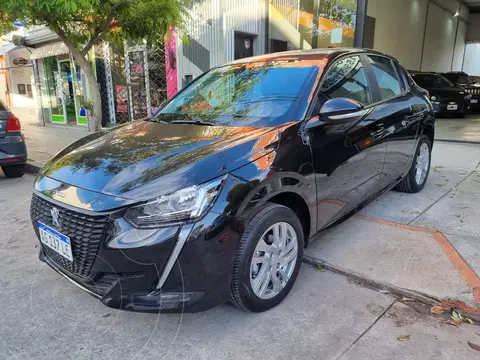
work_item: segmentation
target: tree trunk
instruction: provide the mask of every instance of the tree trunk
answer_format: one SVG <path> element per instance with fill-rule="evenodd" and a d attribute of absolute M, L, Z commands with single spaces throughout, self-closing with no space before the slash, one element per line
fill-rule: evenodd
<path fill-rule="evenodd" d="M 91 95 L 92 108 L 88 110 L 88 129 L 93 132 L 100 131 L 102 126 L 102 110 L 101 97 L 99 87 L 96 79 L 92 70 L 90 62 L 85 63 L 87 64 L 80 64 L 81 69 L 83 70 L 87 78 Z"/>

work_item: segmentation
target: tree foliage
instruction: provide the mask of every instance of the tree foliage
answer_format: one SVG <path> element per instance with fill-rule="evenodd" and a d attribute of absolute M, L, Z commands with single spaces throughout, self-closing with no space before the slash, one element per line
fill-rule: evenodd
<path fill-rule="evenodd" d="M 68 48 L 79 65 L 85 72 L 90 85 L 95 87 L 93 91 L 93 115 L 96 125 L 92 130 L 98 130 L 101 123 L 101 108 L 98 87 L 92 73 L 90 64 L 87 59 L 88 52 L 95 45 L 104 40 L 112 41 L 120 44 L 127 40 L 139 41 L 146 40 L 154 43 L 162 40 L 172 26 L 181 31 L 183 27 L 183 20 L 187 14 L 185 0 L 0 0 L 0 35 L 5 34 L 15 29 L 12 22 L 22 22 L 27 26 L 41 25 L 47 27 L 58 35 Z"/>

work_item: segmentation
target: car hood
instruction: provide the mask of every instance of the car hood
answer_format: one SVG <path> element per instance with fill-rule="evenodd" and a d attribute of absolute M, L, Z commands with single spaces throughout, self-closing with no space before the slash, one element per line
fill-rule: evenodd
<path fill-rule="evenodd" d="M 106 132 L 92 134 L 72 144 L 60 152 L 46 164 L 42 170 L 42 175 L 70 185 L 104 194 L 137 200 L 146 200 L 218 177 L 260 158 L 272 151 L 278 146 L 278 128 L 237 127 L 158 123 L 149 121 L 135 121 L 115 128 Z"/>
<path fill-rule="evenodd" d="M 458 87 L 438 87 L 436 88 L 429 88 L 428 90 L 430 95 L 434 95 L 442 97 L 461 97 L 466 95 L 467 93 L 465 89 Z"/>

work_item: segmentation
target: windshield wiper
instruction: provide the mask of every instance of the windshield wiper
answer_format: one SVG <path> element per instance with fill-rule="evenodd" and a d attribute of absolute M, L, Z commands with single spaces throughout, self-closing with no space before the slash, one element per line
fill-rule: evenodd
<path fill-rule="evenodd" d="M 175 120 L 170 122 L 173 124 L 192 124 L 206 126 L 216 126 L 216 124 L 199 120 Z"/>

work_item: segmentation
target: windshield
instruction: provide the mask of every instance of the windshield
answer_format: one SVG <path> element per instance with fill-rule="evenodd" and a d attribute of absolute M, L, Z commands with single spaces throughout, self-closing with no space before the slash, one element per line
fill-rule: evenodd
<path fill-rule="evenodd" d="M 276 62 L 248 63 L 221 67 L 212 70 L 192 83 L 160 110 L 154 120 L 166 121 L 191 120 L 223 125 L 244 126 L 275 126 L 291 120 L 299 120 L 304 116 L 308 103 L 304 95 L 310 94 L 320 68 L 312 62 L 293 61 L 278 61 Z"/>
<path fill-rule="evenodd" d="M 444 74 L 449 80 L 458 84 L 465 85 L 470 85 L 473 83 L 471 79 L 468 75 L 451 73 Z"/>
<path fill-rule="evenodd" d="M 424 87 L 436 88 L 437 87 L 453 87 L 454 85 L 453 83 L 446 78 L 440 75 L 422 74 L 415 74 L 413 77 L 415 81 L 419 86 Z"/>

